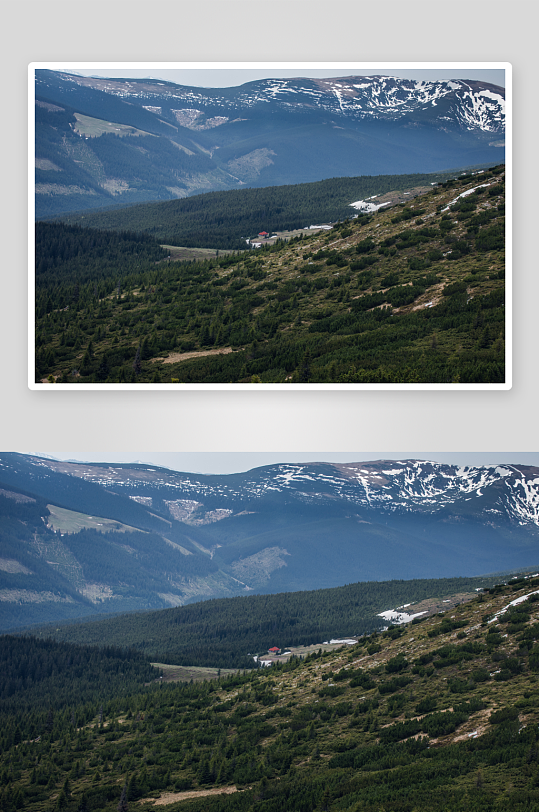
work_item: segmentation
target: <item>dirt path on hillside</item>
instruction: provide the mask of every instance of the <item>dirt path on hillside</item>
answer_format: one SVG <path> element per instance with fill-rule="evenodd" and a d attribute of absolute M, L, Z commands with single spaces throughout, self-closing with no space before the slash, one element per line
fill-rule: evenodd
<path fill-rule="evenodd" d="M 151 798 L 145 798 L 138 802 L 141 804 L 154 800 L 154 805 L 168 805 L 183 800 L 199 797 L 209 796 L 223 794 L 231 794 L 237 792 L 238 790 L 236 786 L 228 786 L 226 787 L 221 787 L 204 790 L 199 790 L 187 791 L 176 793 L 165 793 L 155 800 Z"/>
<path fill-rule="evenodd" d="M 225 348 L 214 349 L 205 351 L 197 351 L 182 353 L 174 353 L 165 358 L 155 358 L 151 359 L 152 363 L 159 362 L 166 364 L 174 363 L 188 359 L 198 357 L 214 355 L 227 354 L 234 352 L 233 348 L 227 347 Z"/>

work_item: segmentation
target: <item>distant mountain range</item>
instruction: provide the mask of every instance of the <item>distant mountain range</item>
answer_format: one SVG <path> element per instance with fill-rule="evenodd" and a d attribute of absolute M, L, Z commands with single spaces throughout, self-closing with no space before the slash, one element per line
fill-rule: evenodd
<path fill-rule="evenodd" d="M 330 505 L 336 500 L 359 509 L 378 510 L 385 514 L 404 515 L 409 513 L 436 514 L 449 507 L 462 513 L 464 501 L 478 500 L 473 508 L 464 512 L 487 518 L 539 526 L 539 469 L 527 466 L 458 467 L 434 462 L 412 460 L 338 464 L 325 463 L 285 464 L 261 467 L 241 474 L 219 475 L 187 474 L 144 464 L 116 466 L 35 458 L 35 463 L 45 468 L 99 485 L 109 492 L 122 493 L 137 501 L 144 500 L 151 508 L 155 501 L 161 511 L 167 508 L 172 515 L 180 510 L 169 497 L 176 496 L 186 503 L 180 519 L 191 526 L 212 524 L 219 519 L 243 511 L 247 505 L 254 507 L 281 493 L 286 502 L 293 500 L 303 504 Z M 221 512 L 217 518 L 212 515 L 216 510 Z"/>
<path fill-rule="evenodd" d="M 148 79 L 103 79 L 45 70 L 36 70 L 36 213 L 38 217 L 92 208 L 183 197 L 205 191 L 311 182 L 333 177 L 424 172 L 504 162 L 505 89 L 478 81 L 419 81 L 380 76 L 354 76 L 332 79 L 267 79 L 231 88 L 201 89 Z"/>
<path fill-rule="evenodd" d="M 0 454 L 0 602 L 3 628 L 93 614 L 174 606 L 212 597 L 325 588 L 358 581 L 469 576 L 533 566 L 538 562 L 539 524 L 539 468 L 518 465 L 459 467 L 414 460 L 340 464 L 321 463 L 272 465 L 240 474 L 221 476 L 181 473 L 148 465 L 119 465 L 61 462 L 32 455 Z"/>

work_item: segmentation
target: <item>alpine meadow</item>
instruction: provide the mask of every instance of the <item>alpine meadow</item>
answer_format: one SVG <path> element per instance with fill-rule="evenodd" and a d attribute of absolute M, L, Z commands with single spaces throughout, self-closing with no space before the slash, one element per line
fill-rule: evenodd
<path fill-rule="evenodd" d="M 338 79 L 268 79 L 230 88 L 194 88 L 153 80 L 117 80 L 35 69 L 35 349 L 31 385 L 251 385 L 363 384 L 503 385 L 509 382 L 506 298 L 505 89 L 480 81 L 416 81 L 383 76 L 348 76 Z"/>

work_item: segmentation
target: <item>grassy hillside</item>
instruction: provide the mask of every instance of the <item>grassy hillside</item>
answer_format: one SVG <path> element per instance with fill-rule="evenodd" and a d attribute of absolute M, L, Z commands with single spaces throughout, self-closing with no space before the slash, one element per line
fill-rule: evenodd
<path fill-rule="evenodd" d="M 36 293 L 36 380 L 66 383 L 392 383 L 502 383 L 505 379 L 505 268 L 504 167 L 480 175 L 450 180 L 412 202 L 335 225 L 333 230 L 217 260 L 193 263 L 162 262 L 104 273 L 96 260 L 95 280 L 72 278 L 70 252 L 53 272 L 39 277 Z"/>
<path fill-rule="evenodd" d="M 4 810 L 117 810 L 153 808 L 156 802 L 170 810 L 197 812 L 247 812 L 254 808 L 269 812 L 310 812 L 317 810 L 368 812 L 455 812 L 465 810 L 484 812 L 528 812 L 539 809 L 539 722 L 537 676 L 539 665 L 539 578 L 497 586 L 448 612 L 360 639 L 357 645 L 241 675 L 200 683 L 170 683 L 145 687 L 128 696 L 92 701 L 83 708 L 68 703 L 55 714 L 36 704 L 21 714 L 9 707 L 2 712 L 1 743 L 1 803 Z"/>

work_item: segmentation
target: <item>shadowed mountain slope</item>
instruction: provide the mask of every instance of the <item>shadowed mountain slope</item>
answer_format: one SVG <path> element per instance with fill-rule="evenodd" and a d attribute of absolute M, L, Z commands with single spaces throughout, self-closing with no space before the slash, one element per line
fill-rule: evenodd
<path fill-rule="evenodd" d="M 339 586 L 353 581 L 470 576 L 534 566 L 537 560 L 539 494 L 537 469 L 517 465 L 464 468 L 414 460 L 333 465 L 327 463 L 271 466 L 228 476 L 192 475 L 146 465 L 105 465 L 63 462 L 17 454 L 0 455 L 0 498 L 3 528 L 0 578 L 4 628 L 83 615 L 175 606 L 212 597 L 307 590 Z"/>
<path fill-rule="evenodd" d="M 210 190 L 309 182 L 337 176 L 438 171 L 452 168 L 504 161 L 505 89 L 477 81 L 419 82 L 383 76 L 334 79 L 273 79 L 248 83 L 236 88 L 197 89 L 154 80 L 101 79 L 47 70 L 36 70 L 36 211 L 38 217 L 85 209 L 183 197 Z"/>

